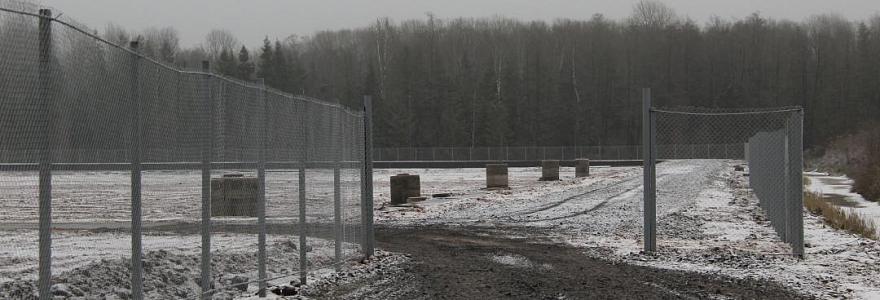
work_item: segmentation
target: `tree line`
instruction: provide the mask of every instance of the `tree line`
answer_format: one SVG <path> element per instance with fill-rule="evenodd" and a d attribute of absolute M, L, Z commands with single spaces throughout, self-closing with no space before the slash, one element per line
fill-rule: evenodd
<path fill-rule="evenodd" d="M 273 88 L 357 107 L 365 94 L 374 96 L 376 146 L 492 146 L 631 145 L 640 143 L 641 106 L 640 87 L 651 87 L 656 105 L 666 107 L 751 108 L 798 106 L 805 107 L 805 145 L 820 145 L 839 135 L 856 130 L 880 116 L 880 14 L 865 20 L 850 20 L 835 14 L 814 15 L 801 22 L 774 19 L 755 13 L 740 19 L 714 18 L 703 25 L 680 15 L 662 3 L 645 1 L 635 4 L 629 17 L 616 21 L 597 14 L 583 20 L 523 21 L 501 17 L 440 19 L 430 14 L 423 19 L 393 22 L 385 17 L 363 28 L 319 32 L 307 37 L 292 36 L 283 40 L 267 40 L 258 48 L 250 49 L 225 30 L 212 31 L 201 46 L 185 49 L 179 48 L 174 29 L 148 30 L 142 34 L 147 55 L 186 68 L 195 68 L 204 58 L 211 61 L 215 72 L 245 80 L 261 78 Z M 124 43 L 132 36 L 117 26 L 109 26 L 104 35 L 112 41 Z"/>

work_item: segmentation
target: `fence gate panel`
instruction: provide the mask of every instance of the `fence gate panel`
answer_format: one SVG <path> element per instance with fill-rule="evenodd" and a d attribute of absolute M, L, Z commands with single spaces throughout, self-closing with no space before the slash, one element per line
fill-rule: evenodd
<path fill-rule="evenodd" d="M 649 149 L 656 151 L 655 156 L 646 156 L 646 166 L 652 161 L 669 160 L 665 163 L 657 164 L 656 172 L 646 172 L 647 196 L 651 190 L 656 193 L 656 209 L 686 199 L 696 199 L 700 190 L 691 190 L 692 183 L 680 180 L 685 177 L 675 175 L 683 172 L 700 172 L 699 177 L 708 178 L 714 174 L 712 170 L 729 166 L 724 160 L 740 161 L 747 166 L 749 185 L 773 227 L 783 241 L 791 245 L 793 255 L 803 256 L 803 230 L 802 209 L 803 205 L 802 164 L 802 110 L 798 108 L 764 109 L 752 110 L 682 109 L 667 109 L 651 107 L 645 116 L 648 123 L 646 130 L 654 132 Z M 703 168 L 697 171 L 680 169 L 674 160 L 692 159 Z M 645 219 L 661 218 L 663 213 L 653 212 L 646 208 Z M 646 222 L 646 227 L 656 226 L 657 220 Z M 645 245 L 646 250 L 656 247 L 655 243 Z M 658 231 L 646 232 L 649 237 Z"/>

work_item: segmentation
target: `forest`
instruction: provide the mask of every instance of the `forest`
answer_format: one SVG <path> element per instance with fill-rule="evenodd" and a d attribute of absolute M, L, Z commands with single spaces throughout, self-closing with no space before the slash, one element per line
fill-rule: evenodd
<path fill-rule="evenodd" d="M 637 145 L 641 135 L 641 87 L 651 88 L 656 106 L 742 109 L 793 106 L 805 107 L 805 147 L 821 145 L 840 135 L 853 132 L 877 120 L 880 113 L 880 14 L 865 20 L 850 20 L 835 14 L 814 15 L 801 21 L 781 20 L 755 13 L 736 19 L 714 17 L 703 24 L 677 14 L 674 9 L 659 2 L 644 1 L 635 4 L 630 16 L 616 21 L 597 14 L 579 19 L 562 19 L 551 22 L 523 21 L 503 17 L 442 19 L 429 13 L 422 19 L 398 21 L 382 18 L 361 28 L 318 32 L 306 37 L 292 36 L 282 40 L 265 39 L 264 45 L 242 45 L 228 30 L 212 30 L 199 47 L 180 48 L 175 28 L 149 29 L 134 34 L 112 24 L 101 34 L 110 41 L 122 44 L 138 35 L 147 55 L 174 65 L 195 70 L 202 60 L 210 60 L 215 72 L 245 80 L 264 79 L 267 84 L 281 90 L 356 107 L 361 105 L 362 95 L 373 95 L 377 147 Z"/>

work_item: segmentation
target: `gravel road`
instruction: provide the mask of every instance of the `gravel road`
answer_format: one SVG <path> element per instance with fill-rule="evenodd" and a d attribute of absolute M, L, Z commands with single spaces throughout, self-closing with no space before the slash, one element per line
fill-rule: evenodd
<path fill-rule="evenodd" d="M 394 271 L 382 273 L 362 282 L 352 282 L 338 286 L 324 294 L 310 296 L 321 299 L 707 299 L 796 299 L 805 297 L 777 284 L 755 279 L 736 279 L 714 275 L 667 270 L 616 263 L 585 254 L 583 250 L 558 244 L 548 240 L 533 238 L 505 238 L 483 228 L 420 227 L 416 228 L 383 228 L 377 236 L 379 246 L 386 250 L 410 254 L 411 260 Z M 504 230 L 536 233 L 533 228 L 505 228 Z"/>
<path fill-rule="evenodd" d="M 585 179 L 567 179 L 554 185 L 494 192 L 477 191 L 460 195 L 458 200 L 422 204 L 419 210 L 390 210 L 377 230 L 378 246 L 384 250 L 411 255 L 411 261 L 400 267 L 367 280 L 346 283 L 316 298 L 347 299 L 617 299 L 794 299 L 810 297 L 766 278 L 743 279 L 708 273 L 675 270 L 630 264 L 613 256 L 616 250 L 608 247 L 576 247 L 560 241 L 560 237 L 587 237 L 631 244 L 637 253 L 642 233 L 642 178 L 640 168 L 613 168 L 600 171 L 596 177 Z M 658 165 L 658 237 L 661 241 L 698 240 L 712 238 L 703 230 L 704 220 L 686 212 L 693 211 L 709 191 L 717 191 L 720 173 L 730 173 L 731 161 L 672 161 Z"/>

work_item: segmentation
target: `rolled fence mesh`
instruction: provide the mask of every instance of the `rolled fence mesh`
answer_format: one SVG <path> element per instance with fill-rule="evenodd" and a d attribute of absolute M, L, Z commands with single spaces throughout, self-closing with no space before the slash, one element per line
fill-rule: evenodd
<path fill-rule="evenodd" d="M 360 255 L 362 238 L 361 193 L 364 159 L 364 111 L 278 91 L 257 82 L 239 81 L 210 73 L 177 70 L 140 54 L 138 43 L 116 45 L 94 35 L 93 31 L 68 18 L 54 19 L 49 11 L 28 2 L 2 0 L 0 8 L 0 174 L 0 299 L 51 298 L 53 294 L 90 297 L 201 298 L 236 292 L 254 293 L 268 285 L 311 279 L 321 271 L 341 267 Z"/>

